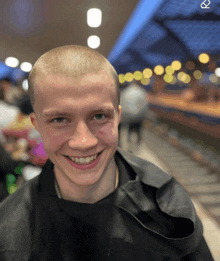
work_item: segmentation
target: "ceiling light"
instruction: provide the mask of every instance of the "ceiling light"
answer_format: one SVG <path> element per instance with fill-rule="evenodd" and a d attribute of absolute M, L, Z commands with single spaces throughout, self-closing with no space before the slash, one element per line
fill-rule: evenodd
<path fill-rule="evenodd" d="M 200 62 L 206 64 L 204 63 L 208 63 L 210 59 L 208 55 L 209 54 L 203 53 L 199 55 L 199 60 Z"/>
<path fill-rule="evenodd" d="M 173 81 L 171 83 L 173 86 L 177 81 L 177 80 L 175 76 L 173 74 Z"/>
<path fill-rule="evenodd" d="M 87 40 L 87 43 L 89 47 L 95 49 L 99 47 L 100 45 L 100 38 L 98 36 L 92 35 L 93 36 L 89 36 Z"/>
<path fill-rule="evenodd" d="M 159 65 L 157 65 L 154 69 L 155 74 L 160 75 L 162 75 L 164 73 L 164 69 L 163 66 Z"/>
<path fill-rule="evenodd" d="M 177 75 L 177 77 L 179 81 L 183 81 L 184 82 L 186 78 L 186 74 L 183 72 L 179 72 Z"/>
<path fill-rule="evenodd" d="M 28 89 L 28 80 L 26 79 L 22 82 L 22 86 L 23 90 L 27 91 Z"/>
<path fill-rule="evenodd" d="M 143 74 L 145 78 L 150 78 L 151 77 L 153 73 L 151 69 L 149 68 L 147 68 L 143 70 Z"/>
<path fill-rule="evenodd" d="M 120 83 L 124 83 L 125 82 L 125 78 L 123 74 L 119 74 L 119 81 Z"/>
<path fill-rule="evenodd" d="M 125 74 L 125 79 L 128 83 L 129 82 L 133 81 L 134 78 L 132 73 L 129 72 Z"/>
<path fill-rule="evenodd" d="M 172 76 L 174 75 L 171 75 L 165 74 L 164 77 L 163 77 L 165 82 L 170 83 L 172 82 L 174 77 Z"/>
<path fill-rule="evenodd" d="M 92 8 L 87 11 L 87 22 L 88 26 L 93 27 L 99 27 L 101 25 L 102 19 L 102 14 L 101 10 L 96 8 Z"/>
<path fill-rule="evenodd" d="M 32 68 L 32 64 L 28 62 L 23 62 L 20 66 L 21 70 L 25 72 L 30 72 Z"/>
<path fill-rule="evenodd" d="M 19 64 L 19 60 L 17 58 L 13 57 L 7 57 L 5 60 L 5 64 L 10 67 L 14 68 L 18 66 Z"/>
<path fill-rule="evenodd" d="M 165 70 L 167 74 L 172 75 L 174 72 L 174 68 L 173 70 L 172 66 L 167 66 Z"/>
<path fill-rule="evenodd" d="M 143 85 L 148 85 L 150 83 L 150 79 L 148 78 L 142 77 L 141 82 Z"/>
<path fill-rule="evenodd" d="M 171 65 L 174 70 L 180 70 L 182 66 L 181 62 L 176 60 L 177 61 L 173 61 Z"/>
<path fill-rule="evenodd" d="M 220 77 L 220 68 L 216 68 L 215 70 L 215 74 L 219 77 Z"/>
<path fill-rule="evenodd" d="M 139 71 L 135 71 L 133 75 L 134 75 L 134 79 L 137 80 L 141 80 L 142 76 L 142 73 Z"/>

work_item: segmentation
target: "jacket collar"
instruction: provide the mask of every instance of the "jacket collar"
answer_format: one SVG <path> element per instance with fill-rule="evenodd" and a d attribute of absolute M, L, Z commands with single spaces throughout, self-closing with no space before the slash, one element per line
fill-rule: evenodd
<path fill-rule="evenodd" d="M 130 153 L 125 151 L 118 147 L 117 149 L 116 156 L 116 158 L 118 153 L 126 162 L 127 162 L 137 175 L 140 180 L 145 184 L 156 188 L 160 188 L 170 181 L 173 178 L 155 165 Z"/>

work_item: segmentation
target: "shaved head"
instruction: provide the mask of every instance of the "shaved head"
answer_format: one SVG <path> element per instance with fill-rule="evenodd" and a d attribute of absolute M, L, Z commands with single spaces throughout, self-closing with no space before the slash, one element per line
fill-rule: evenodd
<path fill-rule="evenodd" d="M 87 74 L 92 73 L 97 73 L 101 71 L 106 71 L 110 73 L 114 79 L 117 93 L 116 102 L 118 108 L 120 98 L 119 89 L 119 82 L 117 73 L 114 68 L 109 62 L 106 58 L 96 51 L 87 47 L 75 45 L 67 45 L 69 46 L 64 46 L 53 49 L 48 52 L 44 54 L 36 61 L 30 74 L 28 80 L 29 88 L 28 90 L 32 105 L 34 108 L 35 100 L 35 85 L 34 85 L 36 77 L 45 77 L 49 75 L 63 76 L 69 78 L 79 79 Z"/>

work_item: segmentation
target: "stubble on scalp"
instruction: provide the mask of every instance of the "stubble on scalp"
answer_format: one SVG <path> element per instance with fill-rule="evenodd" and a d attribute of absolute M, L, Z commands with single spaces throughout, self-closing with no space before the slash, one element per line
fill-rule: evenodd
<path fill-rule="evenodd" d="M 28 80 L 29 87 L 28 91 L 33 108 L 34 108 L 35 98 L 34 92 L 35 84 L 35 78 L 50 75 L 65 76 L 63 77 L 78 79 L 90 73 L 97 73 L 104 70 L 109 71 L 113 78 L 114 79 L 117 93 L 117 96 L 115 100 L 116 107 L 118 107 L 120 98 L 119 89 L 119 82 L 117 73 L 112 65 L 108 61 L 106 58 L 96 51 L 87 47 L 75 45 L 68 45 L 53 49 L 43 55 L 36 61 L 30 74 Z"/>

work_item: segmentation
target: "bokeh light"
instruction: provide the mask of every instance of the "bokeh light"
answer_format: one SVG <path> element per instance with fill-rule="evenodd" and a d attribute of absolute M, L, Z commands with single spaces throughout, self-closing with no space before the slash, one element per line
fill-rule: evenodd
<path fill-rule="evenodd" d="M 181 62 L 176 60 L 177 61 L 173 61 L 171 65 L 173 69 L 177 71 L 178 70 L 180 70 L 182 66 Z"/>
<path fill-rule="evenodd" d="M 22 86 L 23 90 L 28 91 L 28 80 L 26 79 L 22 82 Z"/>
<path fill-rule="evenodd" d="M 87 44 L 90 48 L 95 49 L 99 47 L 100 45 L 100 39 L 99 37 L 95 35 L 90 35 L 92 36 L 89 36 L 87 40 Z"/>
<path fill-rule="evenodd" d="M 100 9 L 96 8 L 92 8 L 87 11 L 87 22 L 88 26 L 93 27 L 99 27 L 101 25 L 102 19 L 102 11 Z"/>
<path fill-rule="evenodd" d="M 120 83 L 124 83 L 125 82 L 125 78 L 123 74 L 119 74 L 119 81 Z"/>
<path fill-rule="evenodd" d="M 190 75 L 186 74 L 185 75 L 184 83 L 188 84 L 191 80 L 191 79 Z"/>
<path fill-rule="evenodd" d="M 200 54 L 198 59 L 199 59 L 200 62 L 206 64 L 204 63 L 208 63 L 210 59 L 208 55 L 209 54 L 203 53 L 201 54 Z"/>
<path fill-rule="evenodd" d="M 195 79 L 201 79 L 203 75 L 201 71 L 197 70 L 193 72 L 193 75 Z"/>
<path fill-rule="evenodd" d="M 173 75 L 173 79 L 171 83 L 172 85 L 176 83 L 177 81 L 177 77 L 176 79 L 175 75 Z"/>
<path fill-rule="evenodd" d="M 145 78 L 150 78 L 153 74 L 152 70 L 148 68 L 147 68 L 143 70 L 143 74 Z"/>
<path fill-rule="evenodd" d="M 167 66 L 165 70 L 167 74 L 171 75 L 176 71 L 171 67 L 173 66 Z"/>
<path fill-rule="evenodd" d="M 170 83 L 172 82 L 174 77 L 172 76 L 174 75 L 165 74 L 164 77 L 163 77 L 165 82 Z"/>
<path fill-rule="evenodd" d="M 220 77 L 220 68 L 216 68 L 215 71 L 216 76 Z"/>
<path fill-rule="evenodd" d="M 26 72 L 30 72 L 32 68 L 32 64 L 28 62 L 24 62 L 22 63 L 21 63 L 20 67 L 22 71 Z"/>
<path fill-rule="evenodd" d="M 10 67 L 14 68 L 18 66 L 19 64 L 19 60 L 17 58 L 13 57 L 7 57 L 5 60 L 5 64 Z"/>
<path fill-rule="evenodd" d="M 218 79 L 218 76 L 217 78 L 216 73 L 215 75 L 214 73 L 210 75 L 209 78 L 210 82 L 215 83 L 217 83 Z"/>
<path fill-rule="evenodd" d="M 133 74 L 130 72 L 129 72 L 125 74 L 125 79 L 128 83 L 129 82 L 133 81 L 134 77 L 133 79 Z"/>
<path fill-rule="evenodd" d="M 150 79 L 148 78 L 142 77 L 141 79 L 141 83 L 144 85 L 148 85 L 150 83 Z"/>
<path fill-rule="evenodd" d="M 136 80 L 140 80 L 142 77 L 142 73 L 139 71 L 135 71 L 133 75 L 134 79 Z"/>
<path fill-rule="evenodd" d="M 186 74 L 183 72 L 179 72 L 177 75 L 177 77 L 179 81 L 183 81 L 184 82 L 186 78 Z"/>
<path fill-rule="evenodd" d="M 154 69 L 155 74 L 158 75 L 162 75 L 164 73 L 164 69 L 163 66 L 159 65 L 157 65 Z"/>

